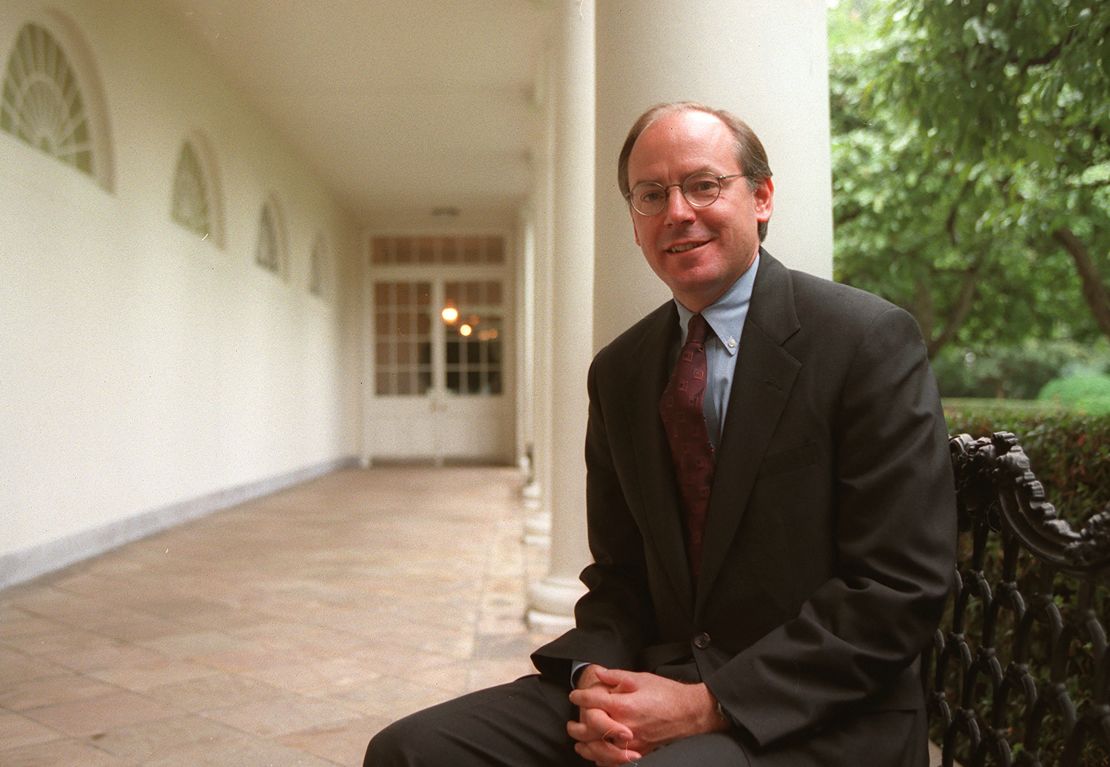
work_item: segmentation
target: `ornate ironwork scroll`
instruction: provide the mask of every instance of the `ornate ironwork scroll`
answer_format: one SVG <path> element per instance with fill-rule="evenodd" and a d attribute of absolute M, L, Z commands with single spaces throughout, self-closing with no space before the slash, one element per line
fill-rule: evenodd
<path fill-rule="evenodd" d="M 955 587 L 942 625 L 922 660 L 922 671 L 933 737 L 943 743 L 943 766 L 948 767 L 958 761 L 967 767 L 992 764 L 1034 767 L 1110 767 L 1110 655 L 1107 650 L 1110 602 L 1110 507 L 1092 516 L 1080 530 L 1073 529 L 1048 500 L 1014 434 L 999 432 L 988 438 L 953 437 L 950 441 L 957 491 L 960 536 Z"/>

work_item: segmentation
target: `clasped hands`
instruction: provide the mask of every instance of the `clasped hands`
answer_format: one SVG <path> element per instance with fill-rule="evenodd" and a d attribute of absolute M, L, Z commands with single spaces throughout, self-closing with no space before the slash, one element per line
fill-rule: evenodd
<path fill-rule="evenodd" d="M 575 741 L 575 752 L 600 767 L 614 767 L 636 761 L 659 747 L 691 735 L 725 730 L 729 726 L 718 713 L 716 702 L 704 683 L 684 684 L 654 674 L 610 669 L 592 663 L 580 673 L 576 689 L 570 693 L 570 702 L 579 708 L 579 720 L 567 722 L 567 732 Z"/>

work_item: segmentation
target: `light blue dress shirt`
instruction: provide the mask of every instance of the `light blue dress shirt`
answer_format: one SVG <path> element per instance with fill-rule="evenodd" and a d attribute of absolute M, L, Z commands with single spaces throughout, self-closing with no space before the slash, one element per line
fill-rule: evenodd
<path fill-rule="evenodd" d="M 707 365 L 707 390 L 703 405 L 708 434 L 715 447 L 719 445 L 735 371 L 740 340 L 748 312 L 759 262 L 758 253 L 752 264 L 715 303 L 707 307 L 701 312 L 712 332 L 707 336 L 705 345 Z M 674 299 L 678 310 L 682 344 L 685 340 L 689 321 L 694 313 Z"/>
<path fill-rule="evenodd" d="M 715 446 L 719 444 L 734 376 L 740 340 L 748 312 L 759 262 L 758 253 L 752 264 L 717 301 L 701 312 L 712 332 L 706 337 L 707 377 L 707 395 L 702 403 L 709 437 Z M 675 299 L 679 317 L 682 345 L 685 341 L 689 320 L 695 314 Z M 589 662 L 573 661 L 571 669 L 571 687 L 575 686 L 578 672 L 587 666 Z M 675 349 L 673 357 L 676 362 L 679 349 Z"/>

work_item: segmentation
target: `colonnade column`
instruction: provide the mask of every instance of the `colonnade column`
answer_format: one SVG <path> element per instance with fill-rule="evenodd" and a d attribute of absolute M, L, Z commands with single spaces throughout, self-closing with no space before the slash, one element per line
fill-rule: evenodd
<path fill-rule="evenodd" d="M 776 188 L 775 209 L 767 241 L 768 250 L 787 265 L 823 276 L 832 275 L 832 217 L 828 101 L 828 67 L 825 0 L 744 0 L 700 0 L 696 3 L 676 3 L 671 0 L 599 0 L 596 13 L 597 126 L 595 322 L 595 346 L 599 348 L 671 295 L 647 266 L 633 241 L 628 209 L 616 186 L 617 156 L 634 119 L 653 104 L 691 99 L 733 112 L 753 127 L 767 150 Z"/>
<path fill-rule="evenodd" d="M 548 492 L 552 517 L 550 573 L 530 590 L 529 624 L 540 629 L 570 626 L 572 607 L 582 589 L 576 577 L 588 560 L 585 531 L 583 445 L 587 403 L 584 384 L 591 354 L 671 295 L 647 266 L 633 240 L 628 209 L 617 188 L 615 163 L 622 143 L 634 119 L 653 103 L 691 99 L 731 111 L 751 124 L 767 148 L 776 187 L 775 211 L 766 247 L 787 265 L 827 277 L 832 272 L 832 220 L 828 101 L 828 65 L 824 0 L 783 3 L 773 0 L 705 0 L 693 5 L 668 0 L 597 0 L 596 12 L 593 0 L 559 0 L 554 99 L 556 126 L 552 283 L 551 368 L 537 360 L 537 369 L 549 372 L 551 477 Z"/>
<path fill-rule="evenodd" d="M 560 0 L 557 4 L 554 105 L 555 111 L 555 174 L 553 234 L 551 351 L 552 366 L 548 368 L 551 398 L 551 475 L 549 491 L 551 512 L 550 570 L 546 578 L 530 586 L 528 620 L 533 629 L 552 631 L 572 626 L 573 605 L 584 590 L 577 577 L 589 559 L 585 530 L 585 477 L 583 451 L 588 403 L 585 384 L 593 346 L 594 207 L 594 0 Z"/>
<path fill-rule="evenodd" d="M 532 477 L 522 491 L 525 513 L 524 541 L 528 544 L 547 548 L 550 544 L 551 522 L 550 495 L 552 464 L 551 447 L 552 423 L 551 417 L 552 321 L 552 294 L 555 121 L 553 98 L 555 79 L 550 44 L 541 71 L 537 72 L 535 102 L 543 117 L 531 152 L 533 176 L 531 200 L 535 218 L 533 285 L 533 395 L 527 406 L 532 410 Z"/>

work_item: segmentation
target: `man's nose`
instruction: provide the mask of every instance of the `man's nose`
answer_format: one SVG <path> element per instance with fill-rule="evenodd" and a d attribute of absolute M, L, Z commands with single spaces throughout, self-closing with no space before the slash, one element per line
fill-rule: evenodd
<path fill-rule="evenodd" d="M 676 184 L 665 189 L 666 200 L 665 205 L 665 219 L 667 223 L 672 223 L 692 220 L 695 216 L 694 208 L 689 203 L 682 192 L 680 185 Z"/>

